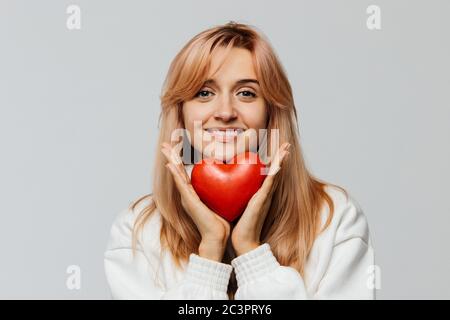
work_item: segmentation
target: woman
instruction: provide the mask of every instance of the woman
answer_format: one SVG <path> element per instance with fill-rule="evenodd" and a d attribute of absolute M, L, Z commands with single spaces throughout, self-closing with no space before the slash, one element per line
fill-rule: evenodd
<path fill-rule="evenodd" d="M 261 33 L 251 26 L 232 22 L 200 32 L 186 44 L 172 62 L 162 91 L 159 141 L 154 171 L 153 192 L 136 200 L 118 216 L 112 227 L 108 247 L 105 253 L 105 271 L 113 298 L 130 299 L 374 299 L 376 294 L 370 283 L 369 269 L 374 265 L 374 255 L 366 219 L 358 203 L 342 188 L 315 178 L 306 168 L 300 145 L 296 111 L 289 81 L 271 46 Z M 264 140 L 268 142 L 269 173 L 259 189 L 250 200 L 243 214 L 234 222 L 230 223 L 207 207 L 200 199 L 190 182 L 193 165 L 185 159 L 193 157 L 180 152 L 180 143 L 174 145 L 173 133 L 184 128 L 194 155 L 228 162 L 238 153 L 245 151 L 262 152 Z M 257 139 L 256 148 L 250 141 L 248 132 L 267 129 L 266 139 Z M 278 143 L 273 143 L 272 130 L 276 130 Z"/>

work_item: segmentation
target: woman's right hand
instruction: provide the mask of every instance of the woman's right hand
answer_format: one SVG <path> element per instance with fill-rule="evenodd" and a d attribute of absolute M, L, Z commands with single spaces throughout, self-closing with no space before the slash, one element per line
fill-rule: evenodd
<path fill-rule="evenodd" d="M 216 261 L 221 262 L 227 243 L 228 238 L 230 234 L 230 224 L 224 219 L 212 211 L 202 202 L 192 186 L 190 179 L 185 169 L 178 150 L 167 143 L 163 143 L 161 151 L 168 160 L 166 166 L 170 171 L 180 194 L 183 207 L 190 216 L 196 225 L 201 235 L 202 239 L 199 248 L 199 256 Z"/>

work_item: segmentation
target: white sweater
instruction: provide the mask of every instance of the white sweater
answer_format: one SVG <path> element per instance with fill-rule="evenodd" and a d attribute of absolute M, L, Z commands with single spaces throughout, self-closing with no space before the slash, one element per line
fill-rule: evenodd
<path fill-rule="evenodd" d="M 157 209 L 144 226 L 142 235 L 139 239 L 134 259 L 132 253 L 131 238 L 134 221 L 138 213 L 150 200 L 145 201 L 132 210 L 126 209 L 119 214 L 112 225 L 110 237 L 104 256 L 104 264 L 106 276 L 113 299 L 228 299 L 227 288 L 231 272 L 234 268 L 238 286 L 234 299 L 375 299 L 374 279 L 373 274 L 374 254 L 367 221 L 358 203 L 349 194 L 349 199 L 337 188 L 328 186 L 326 190 L 334 201 L 335 209 L 331 224 L 316 238 L 305 266 L 305 278 L 294 268 L 280 265 L 274 256 L 269 245 L 265 243 L 251 251 L 235 258 L 230 265 L 206 259 L 192 253 L 187 263 L 182 263 L 182 269 L 177 269 L 166 250 L 161 250 L 160 237 L 161 216 Z M 326 221 L 329 208 L 325 205 L 322 214 L 322 224 Z M 186 167 L 190 175 L 192 169 L 191 165 Z"/>

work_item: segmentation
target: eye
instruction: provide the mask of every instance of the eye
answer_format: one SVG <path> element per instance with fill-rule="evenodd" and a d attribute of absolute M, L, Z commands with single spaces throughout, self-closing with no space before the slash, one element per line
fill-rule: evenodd
<path fill-rule="evenodd" d="M 206 98 L 210 96 L 209 94 L 213 94 L 214 93 L 208 90 L 200 90 L 195 96 L 195 97 Z"/>
<path fill-rule="evenodd" d="M 237 94 L 241 94 L 242 92 L 243 96 L 244 97 L 256 97 L 256 94 L 251 91 L 245 90 L 246 91 L 242 91 Z"/>

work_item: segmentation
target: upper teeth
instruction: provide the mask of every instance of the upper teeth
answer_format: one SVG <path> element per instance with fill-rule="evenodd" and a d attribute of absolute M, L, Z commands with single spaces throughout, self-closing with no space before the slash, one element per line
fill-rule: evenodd
<path fill-rule="evenodd" d="M 239 134 L 243 132 L 243 129 L 239 129 L 241 128 L 237 129 L 227 129 L 223 130 L 217 129 L 207 129 L 208 132 L 213 134 L 224 135 L 232 135 Z"/>

